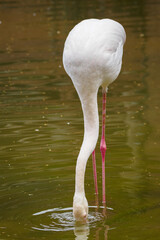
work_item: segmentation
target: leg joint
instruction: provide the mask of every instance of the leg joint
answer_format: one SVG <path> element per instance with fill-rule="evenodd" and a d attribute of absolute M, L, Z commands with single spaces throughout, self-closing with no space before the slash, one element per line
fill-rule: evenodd
<path fill-rule="evenodd" d="M 102 139 L 101 142 L 100 146 L 100 150 L 101 152 L 105 152 L 106 150 L 107 149 L 105 140 Z"/>

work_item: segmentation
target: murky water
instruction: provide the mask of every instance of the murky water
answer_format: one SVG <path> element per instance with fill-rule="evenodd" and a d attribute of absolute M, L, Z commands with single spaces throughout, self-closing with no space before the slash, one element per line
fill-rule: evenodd
<path fill-rule="evenodd" d="M 46 239 L 75 239 L 144 240 L 153 240 L 159 239 L 160 194 L 159 147 L 160 142 L 159 109 L 160 105 L 159 64 L 159 44 L 160 30 L 158 26 L 160 4 L 158 0 L 137 1 L 97 1 L 67 1 L 63 0 L 7 1 L 2 0 L 0 4 L 0 142 L 0 239 Z M 70 80 L 63 69 L 61 58 L 65 39 L 70 29 L 83 18 L 112 18 L 122 23 L 126 30 L 127 40 L 125 47 L 122 72 L 117 81 L 110 86 L 107 103 L 107 117 L 106 136 L 108 148 L 106 160 L 106 173 L 107 209 L 106 214 L 101 204 L 101 157 L 98 144 L 96 150 L 97 166 L 98 170 L 99 200 L 100 207 L 96 209 L 91 158 L 88 162 L 86 173 L 86 194 L 90 205 L 88 223 L 83 225 L 75 224 L 72 214 L 72 201 L 74 190 L 74 175 L 76 160 L 83 137 L 83 117 L 79 100 Z M 99 111 L 101 117 L 101 91 L 99 91 Z"/>

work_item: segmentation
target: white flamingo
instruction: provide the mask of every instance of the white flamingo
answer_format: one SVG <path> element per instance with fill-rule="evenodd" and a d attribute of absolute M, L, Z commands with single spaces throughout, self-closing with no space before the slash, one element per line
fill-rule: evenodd
<path fill-rule="evenodd" d="M 97 93 L 100 86 L 102 86 L 103 98 L 102 136 L 101 139 L 100 148 L 102 156 L 102 179 L 103 203 L 106 203 L 105 194 L 105 154 L 106 150 L 105 135 L 106 96 L 106 94 L 109 84 L 113 82 L 117 77 L 121 69 L 123 50 L 123 46 L 125 42 L 126 38 L 125 30 L 121 24 L 111 19 L 87 19 L 89 20 L 84 20 L 75 26 L 70 32 L 65 42 L 63 54 L 63 62 L 65 70 L 72 80 L 80 99 L 82 107 L 84 119 L 84 136 L 83 141 L 77 160 L 75 182 L 75 192 L 73 202 L 73 213 L 76 220 L 86 221 L 88 214 L 88 203 L 85 195 L 84 182 L 86 163 L 92 152 L 94 175 L 96 195 L 98 194 L 97 179 L 95 157 L 95 148 L 99 133 L 99 119 L 97 101 Z"/>

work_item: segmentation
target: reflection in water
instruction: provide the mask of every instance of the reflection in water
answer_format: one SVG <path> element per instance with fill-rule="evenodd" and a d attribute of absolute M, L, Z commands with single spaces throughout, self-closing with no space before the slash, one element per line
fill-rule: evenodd
<path fill-rule="evenodd" d="M 75 240 L 84 240 L 88 239 L 89 232 L 90 232 L 89 228 L 89 224 L 87 222 L 86 224 L 80 225 L 81 226 L 75 225 L 74 231 L 75 237 L 76 235 Z"/>
<path fill-rule="evenodd" d="M 76 226 L 75 225 L 74 233 L 76 237 L 75 236 L 75 240 L 87 240 L 89 235 L 90 230 L 89 229 L 89 224 L 84 224 L 86 225 Z M 107 226 L 99 227 L 97 227 L 96 230 L 94 239 L 97 240 L 101 240 L 102 238 L 100 236 L 101 231 L 104 232 L 104 236 L 103 240 L 108 240 L 108 234 L 109 226 L 105 225 Z"/>

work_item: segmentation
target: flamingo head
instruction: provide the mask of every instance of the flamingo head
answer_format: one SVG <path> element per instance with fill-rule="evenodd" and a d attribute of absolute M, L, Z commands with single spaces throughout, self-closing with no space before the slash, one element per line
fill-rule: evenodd
<path fill-rule="evenodd" d="M 73 201 L 73 214 L 76 221 L 85 222 L 87 221 L 88 213 L 88 203 L 86 198 L 84 194 L 75 193 Z"/>

